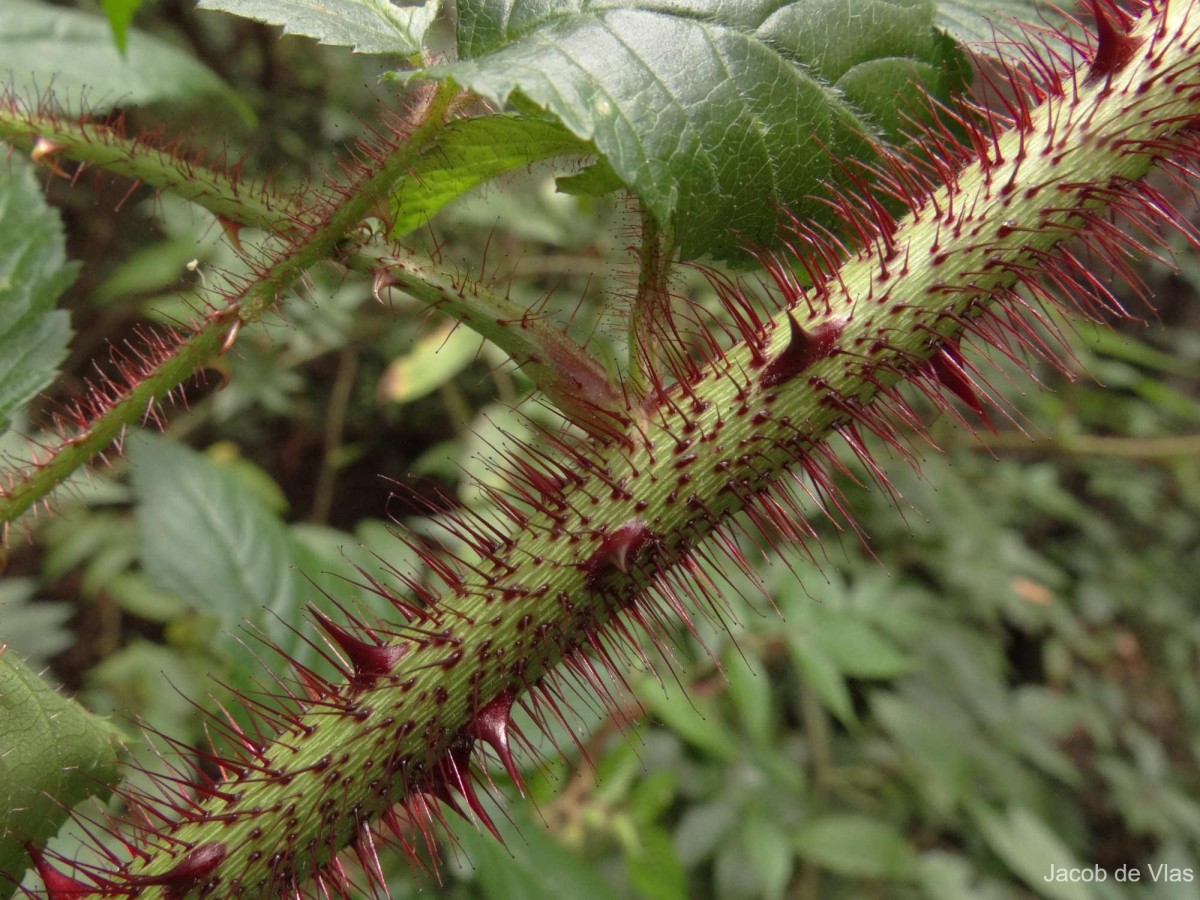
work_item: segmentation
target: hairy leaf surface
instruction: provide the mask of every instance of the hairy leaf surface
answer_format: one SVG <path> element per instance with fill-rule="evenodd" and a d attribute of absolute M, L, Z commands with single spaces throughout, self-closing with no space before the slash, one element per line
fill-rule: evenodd
<path fill-rule="evenodd" d="M 118 731 L 106 721 L 89 713 L 73 701 L 58 692 L 24 664 L 0 641 L 0 750 L 0 807 L 5 813 L 0 819 L 0 872 L 18 876 L 27 865 L 24 843 L 42 844 L 57 832 L 73 805 L 95 794 L 108 794 L 104 786 L 117 780 Z M 15 887 L 0 876 L 0 895 L 9 896 Z"/>

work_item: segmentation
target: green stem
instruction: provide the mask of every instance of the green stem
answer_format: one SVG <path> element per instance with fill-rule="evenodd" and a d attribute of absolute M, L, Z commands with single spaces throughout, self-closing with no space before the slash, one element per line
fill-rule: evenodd
<path fill-rule="evenodd" d="M 538 389 L 570 419 L 591 432 L 608 433 L 624 418 L 625 397 L 617 390 L 603 365 L 562 331 L 482 284 L 464 285 L 428 259 L 404 250 L 388 261 L 346 253 L 348 248 L 340 248 L 350 267 L 377 273 L 382 265 L 392 283 L 420 301 L 439 307 L 506 351 Z M 177 146 L 162 146 L 125 136 L 119 128 L 69 119 L 50 111 L 28 109 L 19 99 L 11 96 L 0 102 L 0 140 L 31 153 L 46 154 L 41 162 L 55 167 L 60 160 L 80 161 L 122 175 L 196 203 L 230 224 L 252 226 L 276 235 L 295 234 L 322 226 L 310 210 L 300 210 L 265 186 L 188 160 Z M 403 154 L 404 167 L 384 166 L 379 184 L 389 192 L 409 174 L 422 154 Z M 345 217 L 356 223 L 374 211 L 379 198 L 368 186 L 358 193 L 370 202 L 356 205 Z M 315 257 L 309 253 L 301 266 L 307 266 Z M 339 231 L 339 223 L 331 221 L 328 226 Z M 288 270 L 284 281 L 295 276 Z"/>
<path fill-rule="evenodd" d="M 379 283 L 398 287 L 414 298 L 463 323 L 507 353 L 516 367 L 569 419 L 595 435 L 611 434 L 625 420 L 626 400 L 599 361 L 551 321 L 482 284 L 468 284 L 425 259 L 397 250 L 396 255 L 373 262 L 362 256 L 356 265 L 365 265 L 378 273 Z"/>
<path fill-rule="evenodd" d="M 738 344 L 658 400 L 628 444 L 559 441 L 551 451 L 574 478 L 560 487 L 528 479 L 529 514 L 515 514 L 510 532 L 464 566 L 418 628 L 397 627 L 404 651 L 373 649 L 369 669 L 347 685 L 330 685 L 282 722 L 278 741 L 252 754 L 242 771 L 199 800 L 188 821 L 168 826 L 122 877 L 147 886 L 142 898 L 172 893 L 157 886 L 172 869 L 188 862 L 184 848 L 201 848 L 217 861 L 205 874 L 225 896 L 285 893 L 352 839 L 365 821 L 420 791 L 447 790 L 447 754 L 466 745 L 483 709 L 535 687 L 567 654 L 588 646 L 619 612 L 643 622 L 686 611 L 688 598 L 720 605 L 720 587 L 686 572 L 662 577 L 673 565 L 698 570 L 692 549 L 799 465 L 818 474 L 828 466 L 826 441 L 856 421 L 886 421 L 887 414 L 866 405 L 955 337 L 984 306 L 1001 298 L 1030 268 L 1052 271 L 1058 245 L 1082 226 L 1080 211 L 1103 212 L 1102 199 L 1124 200 L 1123 185 L 1146 174 L 1160 149 L 1200 114 L 1200 43 L 1185 4 L 1145 14 L 1136 33 L 1145 46 L 1115 78 L 1068 77 L 1063 95 L 1050 94 L 1022 129 L 989 135 L 986 160 L 967 166 L 883 238 L 850 259 L 813 299 L 811 315 L 802 303 L 772 316 L 761 345 Z M 629 539 L 616 553 L 613 540 Z"/>
<path fill-rule="evenodd" d="M 40 459 L 24 472 L 5 473 L 12 486 L 0 493 L 0 522 L 9 523 L 46 496 L 71 473 L 118 440 L 125 429 L 140 422 L 152 408 L 199 369 L 212 365 L 224 349 L 235 324 L 256 321 L 273 307 L 278 297 L 306 270 L 322 260 L 337 256 L 347 236 L 374 211 L 379 201 L 444 128 L 445 115 L 457 90 L 441 85 L 429 98 L 419 123 L 406 141 L 382 160 L 378 169 L 351 189 L 340 203 L 332 204 L 324 218 L 313 222 L 307 229 L 276 249 L 276 257 L 250 284 L 226 297 L 225 305 L 207 317 L 193 335 L 181 341 L 166 358 L 79 433 L 70 436 L 46 458 Z"/>
<path fill-rule="evenodd" d="M 227 222 L 259 228 L 272 233 L 300 229 L 305 223 L 304 214 L 293 207 L 288 199 L 272 192 L 266 185 L 246 179 L 240 175 L 212 168 L 186 156 L 186 151 L 174 144 L 160 145 L 138 138 L 129 138 L 117 127 L 67 118 L 58 112 L 30 109 L 19 97 L 0 95 L 0 140 L 37 157 L 42 164 L 54 167 L 63 159 L 91 165 L 144 183 L 200 205 Z"/>

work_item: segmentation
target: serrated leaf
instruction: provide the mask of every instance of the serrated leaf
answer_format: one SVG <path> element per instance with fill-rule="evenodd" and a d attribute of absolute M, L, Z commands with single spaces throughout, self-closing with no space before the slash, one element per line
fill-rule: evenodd
<path fill-rule="evenodd" d="M 399 238 L 422 226 L 445 204 L 472 188 L 504 172 L 557 156 L 578 156 L 592 152 L 587 144 L 556 123 L 535 119 L 507 116 L 492 116 L 459 120 L 449 124 L 439 136 L 434 147 L 411 167 L 407 176 L 392 192 L 391 199 L 394 221 L 391 232 L 393 237 Z"/>
<path fill-rule="evenodd" d="M 194 609 L 215 617 L 224 628 L 232 628 L 244 618 L 261 625 L 273 636 L 280 630 L 269 613 L 274 610 L 285 623 L 297 619 L 298 587 L 289 535 L 281 520 L 232 472 L 188 448 L 164 438 L 143 434 L 128 442 L 136 501 L 135 514 L 142 536 L 142 566 L 153 584 L 175 593 Z"/>
<path fill-rule="evenodd" d="M 466 0 L 458 5 L 458 61 L 431 67 L 421 74 L 458 83 L 495 102 L 545 109 L 580 139 L 591 141 L 624 184 L 633 189 L 661 222 L 671 221 L 684 256 L 735 254 L 746 241 L 767 242 L 773 237 L 778 209 L 786 206 L 805 216 L 834 217 L 818 203 L 803 204 L 837 173 L 830 160 L 870 154 L 882 112 L 895 107 L 896 82 L 883 108 L 853 106 L 841 95 L 839 80 L 870 60 L 901 58 L 916 77 L 939 73 L 929 90 L 940 95 L 957 61 L 947 59 L 948 43 L 937 38 L 931 0 L 862 0 L 853 4 L 796 0 L 787 4 L 701 0 L 620 8 L 608 2 Z"/>
<path fill-rule="evenodd" d="M 119 733 L 111 724 L 93 715 L 48 685 L 0 643 L 0 811 L 0 886 L 6 883 L 3 873 L 12 876 L 14 886 L 27 865 L 24 846 L 28 841 L 40 846 L 58 831 L 70 807 L 93 795 L 107 796 L 118 775 Z"/>
<path fill-rule="evenodd" d="M 0 434 L 7 430 L 13 412 L 50 383 L 64 357 L 71 332 L 67 312 L 54 309 L 55 301 L 73 281 L 78 267 L 67 262 L 62 226 L 58 214 L 45 201 L 30 164 L 11 153 L 6 159 L 0 157 Z"/>
<path fill-rule="evenodd" d="M 282 26 L 285 34 L 311 37 L 324 44 L 352 47 L 358 53 L 412 56 L 420 53 L 425 35 L 437 15 L 439 0 L 429 0 L 420 6 L 398 6 L 388 0 L 335 0 L 324 2 L 316 0 L 201 0 L 199 8 L 226 12 L 268 24 Z"/>
<path fill-rule="evenodd" d="M 130 28 L 123 55 L 114 43 L 111 26 L 106 18 L 74 10 L 22 0 L 5 0 L 0 9 L 0 76 L 20 95 L 33 97 L 50 89 L 60 102 L 72 103 L 84 98 L 87 113 L 94 116 L 119 106 L 214 96 L 222 97 L 248 122 L 255 118 L 246 103 L 213 72 L 180 49 L 160 39 Z"/>

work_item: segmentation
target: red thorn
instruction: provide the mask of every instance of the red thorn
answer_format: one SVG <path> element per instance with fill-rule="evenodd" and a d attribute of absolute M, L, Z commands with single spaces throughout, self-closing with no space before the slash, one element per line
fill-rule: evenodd
<path fill-rule="evenodd" d="M 789 310 L 787 315 L 791 332 L 789 343 L 764 369 L 760 378 L 760 384 L 766 390 L 790 380 L 806 370 L 816 362 L 832 355 L 837 340 L 845 326 L 844 322 L 826 321 L 819 324 L 810 332 L 804 331 Z"/>
<path fill-rule="evenodd" d="M 495 698 L 476 712 L 465 728 L 465 734 L 486 744 L 496 753 L 507 774 L 523 797 L 524 795 L 524 784 L 510 748 L 509 737 L 509 730 L 511 726 L 511 709 L 516 697 L 515 692 L 510 689 L 502 692 Z"/>
<path fill-rule="evenodd" d="M 224 842 L 215 841 L 200 845 L 191 850 L 171 869 L 161 874 L 133 876 L 129 877 L 129 883 L 137 887 L 154 886 L 161 886 L 165 888 L 164 895 L 168 898 L 181 898 L 204 883 L 214 872 L 228 853 Z"/>
<path fill-rule="evenodd" d="M 243 224 L 221 215 L 217 215 L 216 218 L 230 243 L 237 251 L 242 252 L 243 248 L 240 242 L 240 233 Z"/>
<path fill-rule="evenodd" d="M 491 818 L 484 808 L 473 783 L 470 766 L 470 755 L 474 745 L 474 738 L 454 744 L 450 749 L 439 766 L 444 782 L 444 788 L 454 789 L 464 799 L 470 812 L 478 823 L 482 825 L 503 845 L 503 839 Z M 456 804 L 451 806 L 461 813 Z M 470 821 L 470 816 L 463 816 Z"/>
<path fill-rule="evenodd" d="M 1109 77 L 1123 69 L 1130 61 L 1144 39 L 1131 37 L 1119 13 L 1111 13 L 1107 11 L 1102 0 L 1090 0 L 1095 21 L 1097 37 L 1097 49 L 1089 67 L 1088 80 L 1096 80 Z"/>
<path fill-rule="evenodd" d="M 646 522 L 640 518 L 634 518 L 624 523 L 605 536 L 596 550 L 581 566 L 586 575 L 586 579 L 589 587 L 594 587 L 601 578 L 615 569 L 626 574 L 634 558 L 647 543 L 655 537 L 654 533 Z"/>
<path fill-rule="evenodd" d="M 26 849 L 38 873 L 42 879 L 47 897 L 51 900 L 68 900 L 108 893 L 104 890 L 69 877 L 53 867 L 42 852 L 31 844 L 27 844 Z"/>
<path fill-rule="evenodd" d="M 407 646 L 402 644 L 384 645 L 362 641 L 334 623 L 329 617 L 314 607 L 310 607 L 310 612 L 317 620 L 322 629 L 333 640 L 349 659 L 354 669 L 354 681 L 361 686 L 390 673 L 395 665 L 407 650 Z"/>
<path fill-rule="evenodd" d="M 930 370 L 937 380 L 977 415 L 993 433 L 995 428 L 974 389 L 970 379 L 966 372 L 962 358 L 952 346 L 943 343 L 929 360 Z"/>

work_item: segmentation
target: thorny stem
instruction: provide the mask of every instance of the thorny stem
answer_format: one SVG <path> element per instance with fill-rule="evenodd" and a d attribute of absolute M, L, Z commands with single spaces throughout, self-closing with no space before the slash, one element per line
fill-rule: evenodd
<path fill-rule="evenodd" d="M 45 497 L 74 471 L 111 446 L 118 444 L 126 428 L 142 420 L 163 398 L 205 366 L 219 354 L 231 325 L 227 318 L 211 322 L 182 344 L 146 378 L 132 388 L 104 414 L 91 422 L 85 430 L 69 438 L 46 459 L 35 459 L 30 471 L 22 475 L 15 475 L 12 487 L 0 489 L 0 523 L 12 523 L 26 510 Z"/>
<path fill-rule="evenodd" d="M 363 219 L 371 215 L 380 200 L 440 132 L 456 90 L 449 86 L 439 86 L 426 102 L 419 122 L 409 137 L 383 160 L 376 171 L 354 188 L 324 220 L 292 238 L 250 283 L 226 297 L 226 305 L 207 316 L 192 336 L 183 341 L 136 384 L 81 431 L 70 437 L 49 458 L 38 460 L 28 473 L 12 473 L 12 486 L 0 493 L 0 522 L 9 523 L 48 494 L 73 471 L 119 440 L 125 429 L 143 420 L 163 399 L 198 370 L 212 365 L 223 351 L 234 324 L 255 322 L 272 309 L 278 297 L 308 269 L 325 259 L 337 256 L 342 244 Z"/>
<path fill-rule="evenodd" d="M 266 186 L 186 158 L 177 146 L 160 146 L 141 137 L 129 138 L 118 127 L 68 118 L 64 114 L 29 107 L 26 101 L 10 93 L 0 96 L 0 141 L 35 155 L 44 164 L 55 168 L 60 161 L 69 160 L 91 165 L 165 191 L 206 208 L 225 221 L 277 233 L 299 229 L 305 224 L 305 213 L 294 208 L 286 196 L 275 193 Z"/>
<path fill-rule="evenodd" d="M 499 346 L 545 396 L 569 418 L 590 431 L 609 432 L 624 413 L 625 401 L 602 364 L 590 353 L 544 317 L 498 293 L 494 288 L 451 275 L 430 261 L 395 248 L 395 256 L 372 259 L 363 253 L 351 265 L 376 271 L 377 296 L 382 288 L 395 287 L 463 324 Z"/>
<path fill-rule="evenodd" d="M 1039 107 L 1027 109 L 1024 127 L 988 134 L 975 162 L 946 176 L 946 186 L 912 201 L 915 210 L 827 279 L 807 316 L 803 300 L 770 318 L 761 344 L 739 343 L 661 399 L 628 445 L 560 442 L 561 470 L 573 475 L 512 517 L 512 529 L 454 573 L 443 575 L 446 589 L 416 626 L 389 636 L 404 643 L 404 656 L 345 685 L 323 687 L 290 718 L 274 717 L 283 731 L 269 747 L 252 746 L 229 779 L 185 809 L 184 821 L 159 829 L 144 858 L 135 858 L 119 876 L 147 889 L 140 896 L 171 896 L 170 874 L 195 847 L 220 851 L 220 860 L 203 874 L 228 897 L 291 889 L 297 880 L 317 872 L 371 818 L 398 803 L 450 786 L 444 763 L 484 706 L 528 690 L 623 611 L 643 624 L 663 614 L 687 616 L 688 600 L 720 610 L 720 587 L 704 581 L 694 548 L 739 510 L 756 509 L 764 490 L 798 465 L 818 479 L 828 464 L 826 438 L 837 430 L 855 447 L 858 424 L 878 423 L 886 414 L 866 405 L 958 335 L 999 296 L 1021 304 L 1008 290 L 1020 280 L 1035 288 L 1034 268 L 1070 282 L 1072 271 L 1057 246 L 1110 203 L 1131 197 L 1128 181 L 1146 175 L 1156 154 L 1187 150 L 1170 142 L 1200 111 L 1200 29 L 1186 3 L 1146 13 L 1135 35 L 1148 48 L 1106 78 L 1071 77 Z M 602 659 L 618 650 L 595 644 Z"/>
<path fill-rule="evenodd" d="M 442 86 L 423 114 L 423 122 L 324 223 L 313 208 L 300 209 L 265 186 L 186 159 L 176 149 L 125 136 L 119 128 L 70 119 L 52 112 L 29 109 L 26 102 L 12 94 L 0 97 L 0 140 L 39 156 L 42 163 L 56 169 L 60 161 L 71 160 L 94 165 L 176 195 L 212 211 L 227 226 L 252 226 L 295 243 L 285 248 L 252 284 L 228 301 L 226 308 L 244 324 L 260 318 L 300 273 L 321 260 L 338 254 L 350 268 L 375 273 L 377 290 L 392 285 L 458 320 L 499 346 L 540 390 L 569 417 L 590 430 L 609 432 L 622 415 L 623 401 L 602 364 L 549 322 L 484 285 L 451 276 L 433 261 L 407 250 L 388 260 L 362 254 L 365 239 L 347 242 L 358 223 L 374 213 L 443 130 L 454 89 Z M 198 369 L 210 364 L 228 335 L 232 318 L 219 311 L 169 359 L 90 426 L 88 435 L 74 435 L 62 449 L 36 461 L 36 473 L 11 472 L 12 488 L 0 490 L 0 523 L 9 523 L 51 491 L 65 476 L 88 461 Z"/>

